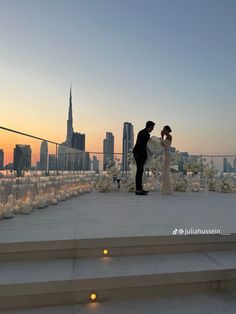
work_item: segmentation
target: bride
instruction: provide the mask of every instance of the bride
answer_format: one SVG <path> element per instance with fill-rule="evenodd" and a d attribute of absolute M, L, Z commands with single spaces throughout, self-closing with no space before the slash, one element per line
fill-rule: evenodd
<path fill-rule="evenodd" d="M 170 168 L 172 157 L 170 149 L 171 148 L 172 138 L 171 134 L 170 134 L 172 131 L 170 127 L 171 126 L 166 125 L 161 132 L 161 145 L 162 145 L 164 149 L 163 156 L 163 172 L 162 176 L 161 193 L 164 194 L 172 194 L 170 178 Z"/>
<path fill-rule="evenodd" d="M 161 132 L 161 139 L 156 137 L 157 136 L 152 136 L 147 143 L 147 159 L 145 163 L 145 167 L 148 168 L 151 166 L 153 160 L 156 156 L 161 154 L 163 151 L 163 172 L 162 176 L 161 193 L 164 194 L 172 194 L 170 178 L 170 166 L 172 158 L 170 149 L 171 147 L 172 137 L 170 133 L 172 132 L 171 128 L 169 126 L 165 126 Z"/>

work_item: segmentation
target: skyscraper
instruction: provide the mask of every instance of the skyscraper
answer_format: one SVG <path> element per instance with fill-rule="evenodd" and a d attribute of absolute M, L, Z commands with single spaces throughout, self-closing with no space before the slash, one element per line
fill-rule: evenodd
<path fill-rule="evenodd" d="M 128 159 L 128 155 L 133 148 L 134 144 L 134 140 L 133 125 L 129 122 L 124 122 L 123 131 L 123 137 L 122 160 L 122 169 L 123 171 L 127 171 L 129 170 Z"/>
<path fill-rule="evenodd" d="M 90 171 L 91 169 L 91 162 L 90 157 L 88 152 L 84 152 L 83 154 L 82 161 L 82 170 L 85 171 Z"/>
<path fill-rule="evenodd" d="M 49 154 L 48 164 L 49 164 L 48 168 L 49 172 L 51 170 L 56 170 L 56 155 L 54 154 Z"/>
<path fill-rule="evenodd" d="M 2 149 L 0 149 L 0 170 L 3 170 L 4 168 L 4 150 Z"/>
<path fill-rule="evenodd" d="M 106 170 L 107 164 L 108 166 L 109 161 L 114 161 L 114 137 L 112 133 L 110 132 L 106 132 L 106 137 L 103 141 L 103 170 Z"/>
<path fill-rule="evenodd" d="M 18 171 L 17 172 L 17 176 L 21 176 L 21 171 L 30 169 L 31 165 L 31 149 L 30 145 L 25 145 L 17 144 L 14 149 L 14 162 L 13 160 L 14 166 L 14 170 Z"/>
<path fill-rule="evenodd" d="M 42 141 L 40 151 L 40 170 L 44 170 L 47 171 L 48 161 L 48 145 L 47 141 Z"/>
<path fill-rule="evenodd" d="M 223 172 L 226 172 L 227 173 L 229 169 L 228 168 L 228 159 L 227 158 L 223 158 Z"/>
<path fill-rule="evenodd" d="M 95 171 L 96 174 L 100 173 L 99 172 L 99 161 L 96 156 L 93 156 L 93 161 L 92 162 L 93 166 L 92 170 Z"/>
<path fill-rule="evenodd" d="M 69 105 L 69 108 L 67 124 L 67 136 L 66 141 L 69 146 L 71 146 L 71 144 L 73 133 L 73 123 L 72 106 L 72 92 L 70 87 Z"/>
<path fill-rule="evenodd" d="M 184 163 L 188 161 L 189 161 L 190 157 L 188 153 L 189 152 L 180 152 L 180 160 L 178 164 L 178 168 L 179 172 L 184 172 Z"/>
<path fill-rule="evenodd" d="M 78 149 L 82 151 L 85 151 L 85 134 L 82 134 L 77 132 L 73 132 L 72 139 L 71 143 L 72 147 Z"/>
<path fill-rule="evenodd" d="M 67 134 L 65 142 L 62 143 L 63 146 L 59 146 L 58 153 L 58 169 L 65 170 L 83 170 L 83 165 L 86 164 L 87 168 L 87 164 L 83 161 L 83 156 L 84 156 L 83 152 L 85 149 L 85 134 L 78 133 L 73 131 L 73 122 L 72 99 L 72 90 L 70 87 L 69 103 L 69 107 L 67 123 Z M 74 148 L 76 149 L 71 149 Z"/>

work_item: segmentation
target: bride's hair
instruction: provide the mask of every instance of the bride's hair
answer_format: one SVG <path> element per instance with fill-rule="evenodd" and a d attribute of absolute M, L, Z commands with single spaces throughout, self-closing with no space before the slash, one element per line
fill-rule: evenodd
<path fill-rule="evenodd" d="M 170 134 L 172 131 L 169 125 L 165 125 L 167 126 L 164 126 L 164 130 L 165 128 Z"/>

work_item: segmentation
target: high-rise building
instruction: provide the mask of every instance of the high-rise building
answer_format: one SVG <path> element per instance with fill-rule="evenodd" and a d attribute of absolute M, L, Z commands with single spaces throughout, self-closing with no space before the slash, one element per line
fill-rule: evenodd
<path fill-rule="evenodd" d="M 106 170 L 107 166 L 108 165 L 110 161 L 114 161 L 114 137 L 112 133 L 110 132 L 106 132 L 106 137 L 103 141 L 103 170 Z"/>
<path fill-rule="evenodd" d="M 3 170 L 4 168 L 4 150 L 2 149 L 0 149 L 0 170 Z"/>
<path fill-rule="evenodd" d="M 49 154 L 48 165 L 48 170 L 51 171 L 56 170 L 56 155 L 54 154 Z"/>
<path fill-rule="evenodd" d="M 133 125 L 129 122 L 125 122 L 123 126 L 123 141 L 122 154 L 122 169 L 123 171 L 127 171 L 129 170 L 128 159 L 128 154 L 132 151 L 134 144 L 134 140 Z"/>
<path fill-rule="evenodd" d="M 229 169 L 228 168 L 228 159 L 227 158 L 223 158 L 223 172 L 226 172 L 227 173 Z"/>
<path fill-rule="evenodd" d="M 96 174 L 100 173 L 99 172 L 99 161 L 96 156 L 93 156 L 93 161 L 92 162 L 93 166 L 92 170 L 95 171 Z"/>
<path fill-rule="evenodd" d="M 234 171 L 236 174 L 236 157 L 234 160 Z"/>
<path fill-rule="evenodd" d="M 31 149 L 30 145 L 25 145 L 17 144 L 14 149 L 14 162 L 13 160 L 14 166 L 14 170 L 18 171 L 17 172 L 17 176 L 21 176 L 21 171 L 24 170 L 29 170 L 31 167 Z"/>
<path fill-rule="evenodd" d="M 58 169 L 65 170 L 83 170 L 84 164 L 83 152 L 85 151 L 85 134 L 78 133 L 73 131 L 73 122 L 72 99 L 72 90 L 70 87 L 69 103 L 69 107 L 67 123 L 67 133 L 66 140 L 59 146 L 58 153 Z"/>
<path fill-rule="evenodd" d="M 40 170 L 42 170 L 47 171 L 48 161 L 48 145 L 47 141 L 43 141 L 41 144 L 40 153 Z"/>
<path fill-rule="evenodd" d="M 80 133 L 76 132 L 73 132 L 72 139 L 71 143 L 72 147 L 78 149 L 82 151 L 85 151 L 85 134 Z"/>
<path fill-rule="evenodd" d="M 189 152 L 180 152 L 180 158 L 181 158 L 178 164 L 178 168 L 179 172 L 184 172 L 184 163 L 188 161 L 190 157 L 188 153 Z"/>
<path fill-rule="evenodd" d="M 90 157 L 88 152 L 84 152 L 83 154 L 82 161 L 82 170 L 85 171 L 90 171 L 91 169 L 91 162 Z"/>
<path fill-rule="evenodd" d="M 66 141 L 69 146 L 71 146 L 71 144 L 73 133 L 73 123 L 72 106 L 72 92 L 70 87 L 69 105 L 69 108 L 67 124 L 67 136 Z"/>
<path fill-rule="evenodd" d="M 228 163 L 228 172 L 234 172 L 234 170 L 232 166 L 231 165 L 230 160 Z"/>

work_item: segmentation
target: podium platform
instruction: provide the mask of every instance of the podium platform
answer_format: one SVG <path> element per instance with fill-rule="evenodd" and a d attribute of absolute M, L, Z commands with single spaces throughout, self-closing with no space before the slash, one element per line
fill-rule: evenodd
<path fill-rule="evenodd" d="M 200 313 L 211 312 L 211 306 L 216 313 L 236 313 L 236 194 L 213 193 L 176 193 L 172 195 L 164 196 L 157 192 L 150 192 L 148 196 L 136 196 L 132 193 L 112 192 L 114 193 L 90 193 L 62 202 L 58 205 L 36 210 L 31 215 L 17 216 L 12 219 L 0 221 L 0 314 L 17 313 L 21 314 L 34 313 L 103 313 L 179 313 L 191 308 L 191 313 Z M 186 230 L 190 232 L 207 230 L 220 231 L 220 234 L 183 234 Z M 91 292 L 98 296 L 94 303 L 90 300 Z M 108 254 L 104 255 L 104 248 Z"/>

